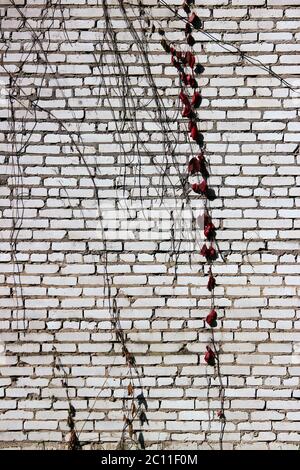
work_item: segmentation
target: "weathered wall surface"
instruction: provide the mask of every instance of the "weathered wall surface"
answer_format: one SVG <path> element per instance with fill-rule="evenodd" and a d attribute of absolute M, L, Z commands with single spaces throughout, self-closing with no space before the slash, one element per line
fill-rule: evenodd
<path fill-rule="evenodd" d="M 124 168 L 114 137 L 115 125 L 99 88 L 99 70 L 95 63 L 104 22 L 101 3 L 94 0 L 62 0 L 68 39 L 63 32 L 61 18 L 58 11 L 50 28 L 51 43 L 47 52 L 50 67 L 33 51 L 26 56 L 33 34 L 28 24 L 20 25 L 20 11 L 24 12 L 35 29 L 43 13 L 44 0 L 32 0 L 26 9 L 19 0 L 20 10 L 1 0 L 2 55 L 6 69 L 0 66 L 1 96 L 0 125 L 1 193 L 1 366 L 0 441 L 2 447 L 61 447 L 68 432 L 66 391 L 61 385 L 60 372 L 54 366 L 54 347 L 68 376 L 69 394 L 77 411 L 76 421 L 82 440 L 115 447 L 122 428 L 122 399 L 126 385 L 127 370 L 111 331 L 107 303 L 103 302 L 103 268 L 94 187 L 87 171 L 70 140 L 69 131 L 80 136 L 90 171 L 95 174 L 98 194 L 101 201 L 117 198 L 116 180 L 120 184 Z M 300 365 L 299 268 L 296 261 L 299 254 L 299 188 L 299 96 L 262 70 L 197 33 L 196 52 L 206 70 L 200 79 L 204 98 L 200 113 L 217 196 L 213 204 L 214 219 L 219 222 L 218 240 L 225 259 L 216 262 L 217 282 L 216 301 L 221 318 L 215 336 L 221 347 L 221 370 L 226 389 L 226 426 L 223 443 L 226 448 L 294 449 L 299 447 L 300 414 L 299 387 Z M 174 266 L 165 259 L 171 248 L 168 240 L 133 241 L 120 238 L 110 241 L 108 268 L 124 328 L 128 330 L 129 348 L 135 353 L 148 399 L 148 420 L 144 434 L 148 448 L 206 449 L 218 447 L 220 423 L 216 413 L 219 407 L 218 390 L 212 369 L 203 363 L 203 351 L 210 335 L 203 320 L 211 303 L 205 287 L 207 280 L 204 260 L 200 256 L 190 266 L 188 253 L 182 253 L 178 261 L 178 276 L 174 282 Z M 196 10 L 204 20 L 204 30 L 236 45 L 245 53 L 260 60 L 300 90 L 299 67 L 300 11 L 298 0 L 204 0 Z M 178 79 L 155 34 L 150 45 L 154 76 L 168 107 L 177 107 Z M 26 150 L 15 159 L 10 154 L 12 126 L 7 123 L 10 84 L 7 74 L 27 57 L 19 80 L 25 95 L 15 107 L 19 146 L 27 140 L 21 129 L 32 131 Z M 120 20 L 117 36 L 123 44 L 130 74 L 136 75 L 137 91 L 147 96 L 147 84 L 142 79 L 143 71 L 129 50 L 124 25 Z M 166 8 L 157 8 L 156 0 L 145 0 L 155 18 L 169 19 L 166 29 L 168 39 L 181 38 L 180 25 Z M 161 138 L 159 129 L 146 117 L 139 125 L 149 148 L 156 152 Z M 157 170 L 146 156 L 143 161 L 143 197 L 147 198 L 157 183 Z M 45 111 L 36 109 L 37 125 L 31 112 L 25 112 L 39 82 L 42 87 L 38 103 Z M 128 196 L 136 189 L 134 168 L 127 165 L 127 172 Z M 14 247 L 16 255 L 12 256 L 11 231 L 13 220 L 21 220 Z M 109 2 L 116 20 L 120 17 L 118 1 Z M 16 204 L 16 187 L 22 188 Z M 46 48 L 49 43 L 45 37 L 40 37 Z M 117 85 L 110 92 L 115 97 Z"/>

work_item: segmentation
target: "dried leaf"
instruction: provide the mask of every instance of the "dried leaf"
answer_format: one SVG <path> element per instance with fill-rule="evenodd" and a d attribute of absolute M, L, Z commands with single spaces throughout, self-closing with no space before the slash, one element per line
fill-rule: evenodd
<path fill-rule="evenodd" d="M 73 405 L 71 403 L 69 406 L 69 414 L 73 417 L 77 416 L 76 415 L 76 411 Z"/>
<path fill-rule="evenodd" d="M 132 354 L 128 352 L 126 355 L 126 358 L 129 365 L 134 366 L 135 364 L 135 359 L 133 355 L 134 354 Z"/>
<path fill-rule="evenodd" d="M 166 52 L 169 53 L 170 51 L 170 47 L 166 40 L 164 39 L 161 40 L 161 45 Z"/>
<path fill-rule="evenodd" d="M 147 417 L 144 411 L 142 411 L 139 416 L 140 422 L 142 427 L 144 424 L 145 423 L 149 424 Z"/>
<path fill-rule="evenodd" d="M 75 426 L 73 418 L 69 415 L 67 421 L 68 427 L 72 430 L 74 430 L 74 424 Z"/>
<path fill-rule="evenodd" d="M 139 433 L 138 441 L 142 450 L 145 450 L 145 444 L 144 437 L 142 432 Z"/>
<path fill-rule="evenodd" d="M 128 431 L 130 438 L 132 438 L 134 433 L 133 428 L 132 422 L 130 422 L 128 426 Z"/>
<path fill-rule="evenodd" d="M 76 430 L 72 430 L 70 434 L 70 438 L 68 444 L 68 450 L 72 450 L 73 451 L 78 450 L 82 450 L 82 448 L 79 440 L 75 431 Z"/>
<path fill-rule="evenodd" d="M 143 394 L 142 392 L 141 394 L 140 394 L 136 397 L 138 401 L 138 405 L 140 406 L 144 406 L 147 412 L 148 408 L 147 402 Z"/>
<path fill-rule="evenodd" d="M 116 448 L 116 450 L 125 450 L 126 448 L 125 441 L 122 437 L 118 444 Z"/>

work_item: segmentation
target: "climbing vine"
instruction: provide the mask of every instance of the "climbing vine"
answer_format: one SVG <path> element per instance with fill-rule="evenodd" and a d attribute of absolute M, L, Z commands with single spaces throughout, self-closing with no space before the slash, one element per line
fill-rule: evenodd
<path fill-rule="evenodd" d="M 183 5 L 183 9 L 187 16 L 184 32 L 188 50 L 183 52 L 167 42 L 165 38 L 160 41 L 166 52 L 171 54 L 171 62 L 178 72 L 180 87 L 179 99 L 182 105 L 182 117 L 188 119 L 188 132 L 197 149 L 196 156 L 191 157 L 187 166 L 188 175 L 192 180 L 196 178 L 198 181 L 191 183 L 191 190 L 204 199 L 203 234 L 206 240 L 199 253 L 205 258 L 208 265 L 208 277 L 207 288 L 211 295 L 211 309 L 205 320 L 211 331 L 211 342 L 206 347 L 204 359 L 208 366 L 215 367 L 219 383 L 220 409 L 217 416 L 221 419 L 220 446 L 221 450 L 223 446 L 223 438 L 226 422 L 224 407 L 225 399 L 225 389 L 221 375 L 220 362 L 220 351 L 215 340 L 214 329 L 217 325 L 218 316 L 215 304 L 215 295 L 216 279 L 213 273 L 213 263 L 218 257 L 218 249 L 216 243 L 216 228 L 212 218 L 210 203 L 215 197 L 215 192 L 209 185 L 208 181 L 210 176 L 208 169 L 209 162 L 205 156 L 205 146 L 204 137 L 199 128 L 199 118 L 196 111 L 201 107 L 202 98 L 198 78 L 204 71 L 202 64 L 197 62 L 194 50 L 195 40 L 193 32 L 202 28 L 202 21 L 192 9 L 195 0 L 186 0 Z M 161 35 L 165 36 L 164 31 L 160 30 Z"/>

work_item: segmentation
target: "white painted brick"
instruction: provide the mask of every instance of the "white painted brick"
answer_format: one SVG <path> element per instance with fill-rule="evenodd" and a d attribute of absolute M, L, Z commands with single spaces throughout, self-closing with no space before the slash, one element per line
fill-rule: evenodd
<path fill-rule="evenodd" d="M 97 227 L 98 217 L 94 186 L 86 169 L 57 118 L 76 136 L 81 135 L 86 160 L 99 177 L 95 182 L 100 201 L 116 198 L 115 184 L 123 170 L 115 135 L 116 123 L 99 87 L 99 71 L 95 64 L 93 53 L 99 54 L 99 38 L 104 27 L 103 12 L 95 0 L 62 0 L 70 44 L 62 31 L 58 11 L 50 32 L 52 43 L 47 56 L 53 71 L 41 63 L 39 71 L 46 73 L 40 104 L 53 112 L 53 119 L 41 110 L 26 152 L 18 158 L 23 173 L 24 217 L 17 245 L 26 314 L 26 332 L 12 295 L 16 278 L 11 262 L 10 232 L 12 225 L 12 167 L 1 157 L 1 210 L 2 248 L 0 272 L 1 332 L 1 393 L 0 439 L 3 447 L 37 448 L 44 440 L 45 446 L 64 448 L 68 402 L 57 371 L 53 379 L 53 343 L 69 375 L 68 380 L 78 428 L 87 420 L 81 438 L 114 448 L 123 425 L 121 403 L 127 384 L 127 371 L 118 345 L 113 342 L 107 302 L 104 298 L 104 269 L 101 259 L 103 241 Z M 219 318 L 215 336 L 221 347 L 220 364 L 226 391 L 226 425 L 224 439 L 224 449 L 296 449 L 299 441 L 298 429 L 299 413 L 298 394 L 300 370 L 295 358 L 299 335 L 299 279 L 296 255 L 299 250 L 299 180 L 298 156 L 299 130 L 298 118 L 299 98 L 276 79 L 200 35 L 195 49 L 206 69 L 201 78 L 203 101 L 199 113 L 212 173 L 211 183 L 219 196 L 212 204 L 220 248 L 226 259 L 226 263 L 219 257 L 213 269 L 217 277 L 216 302 Z M 207 268 L 199 254 L 190 263 L 189 250 L 182 246 L 176 279 L 167 255 L 172 249 L 168 232 L 163 239 L 133 240 L 123 231 L 109 238 L 108 273 L 113 283 L 112 289 L 129 342 L 142 371 L 145 394 L 149 394 L 149 426 L 144 431 L 147 448 L 155 450 L 166 441 L 171 449 L 218 449 L 220 423 L 215 414 L 220 406 L 216 372 L 205 365 L 202 354 L 211 335 L 203 321 L 210 308 L 210 298 L 205 290 Z M 206 0 L 195 7 L 208 32 L 238 46 L 241 51 L 261 61 L 299 88 L 299 0 Z M 160 88 L 162 100 L 171 111 L 177 99 L 177 76 L 154 34 L 150 45 L 154 80 Z M 159 173 L 147 155 L 136 158 L 128 140 L 124 148 L 134 163 L 128 170 L 126 199 L 139 196 L 134 170 L 142 163 L 142 194 L 145 200 L 157 196 L 155 187 L 161 184 Z M 118 9 L 118 2 L 112 1 L 110 10 L 135 92 L 140 97 L 151 96 L 148 83 L 142 78 L 143 68 L 134 55 L 128 54 L 128 32 Z M 3 59 L 9 69 L 22 59 L 21 47 L 33 40 L 26 27 L 16 28 L 17 11 L 4 0 L 1 9 L 3 34 L 11 38 L 10 49 Z M 170 183 L 177 184 L 172 159 L 163 155 L 161 130 L 148 110 L 142 109 L 138 126 L 139 137 L 148 145 L 160 164 L 171 163 Z M 34 55 L 29 55 L 25 70 L 31 77 L 22 77 L 24 93 L 32 94 L 32 81 L 38 80 Z M 5 105 L 0 111 L 1 150 L 3 155 L 9 153 L 7 111 Z M 34 0 L 26 10 L 33 23 L 41 17 L 43 0 Z M 176 19 L 171 25 L 164 24 L 167 37 L 177 42 L 182 24 Z M 164 8 L 157 8 L 156 0 L 146 0 L 146 4 L 154 16 L 164 21 L 169 12 Z M 182 133 L 177 159 L 184 166 L 189 149 Z M 16 112 L 18 127 L 25 116 L 25 131 L 31 130 L 32 122 L 20 107 Z M 176 133 L 186 127 L 170 122 L 170 128 Z M 117 95 L 117 80 L 111 76 L 111 89 Z M 207 386 L 210 379 L 210 411 L 208 415 Z M 114 95 L 111 100 L 112 107 L 119 108 L 119 99 Z M 2 81 L 8 86 L 7 76 L 2 74 Z M 88 414 L 95 400 L 94 412 Z M 177 0 L 169 5 L 181 6 Z"/>

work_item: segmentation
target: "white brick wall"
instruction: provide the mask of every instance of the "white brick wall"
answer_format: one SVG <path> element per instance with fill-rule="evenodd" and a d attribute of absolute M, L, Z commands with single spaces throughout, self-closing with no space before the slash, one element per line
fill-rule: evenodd
<path fill-rule="evenodd" d="M 53 345 L 68 375 L 69 393 L 77 412 L 75 420 L 83 440 L 114 448 L 122 430 L 122 398 L 127 385 L 126 370 L 119 346 L 113 339 L 103 287 L 102 242 L 97 225 L 95 190 L 102 201 L 116 197 L 116 184 L 122 184 L 123 162 L 114 134 L 115 127 L 110 110 L 99 91 L 99 74 L 93 53 L 97 53 L 104 23 L 102 9 L 96 0 L 62 0 L 69 43 L 61 28 L 58 14 L 51 28 L 52 41 L 47 56 L 52 68 L 36 63 L 36 55 L 28 56 L 21 81 L 26 97 L 42 79 L 40 106 L 52 114 L 37 109 L 38 120 L 25 152 L 19 159 L 24 208 L 16 246 L 19 277 L 11 254 L 10 235 L 15 208 L 14 176 L 10 151 L 6 92 L 9 84 L 7 72 L 22 60 L 32 41 L 31 32 L 26 26 L 19 30 L 20 15 L 8 0 L 0 0 L 2 34 L 8 47 L 1 50 L 0 83 L 1 238 L 0 447 L 64 447 L 68 435 L 66 390 L 61 386 L 60 374 L 54 367 Z M 214 334 L 221 347 L 221 370 L 226 390 L 226 424 L 223 447 L 230 449 L 299 449 L 300 415 L 299 388 L 300 364 L 299 274 L 299 208 L 299 96 L 262 70 L 227 52 L 198 32 L 195 50 L 206 70 L 199 80 L 204 99 L 199 113 L 212 169 L 212 183 L 219 197 L 212 203 L 214 221 L 220 225 L 218 240 L 226 262 L 219 258 L 214 269 L 217 275 L 216 303 L 221 319 Z M 220 430 L 218 384 L 212 369 L 204 364 L 203 353 L 210 334 L 203 324 L 211 300 L 205 288 L 207 281 L 202 256 L 195 257 L 190 267 L 188 254 L 183 249 L 179 259 L 178 276 L 174 282 L 174 266 L 166 259 L 171 247 L 169 238 L 157 241 L 109 240 L 108 272 L 112 279 L 112 295 L 116 297 L 123 328 L 128 331 L 128 344 L 141 371 L 149 408 L 144 433 L 147 448 L 156 449 L 158 441 L 166 449 L 217 449 Z M 243 52 L 265 63 L 300 90 L 300 66 L 299 45 L 300 13 L 299 0 L 203 0 L 196 10 L 204 22 L 204 30 L 239 47 Z M 154 34 L 150 44 L 155 82 L 167 98 L 165 105 L 174 109 L 178 88 L 176 73 Z M 109 1 L 130 73 L 141 76 L 136 81 L 136 91 L 147 94 L 147 83 L 142 79 L 143 69 L 128 49 L 128 34 L 121 19 L 117 0 Z M 139 124 L 139 130 L 149 149 L 160 160 L 162 132 L 145 112 Z M 168 39 L 179 40 L 181 23 L 165 8 L 158 8 L 156 0 L 144 0 L 155 18 L 162 20 Z M 143 197 L 154 195 L 159 173 L 147 157 L 143 157 Z M 66 131 L 80 136 L 90 171 L 98 175 L 95 188 Z M 44 0 L 31 0 L 24 8 L 24 0 L 15 2 L 38 26 Z M 15 104 L 17 125 L 20 130 L 24 116 L 27 130 L 32 129 L 33 119 L 21 105 Z M 135 194 L 134 170 L 128 169 L 127 196 Z M 182 139 L 180 148 L 181 158 L 188 151 L 180 123 Z M 112 90 L 112 105 L 117 109 L 120 103 Z M 172 0 L 168 4 L 179 5 L 182 1 Z"/>

